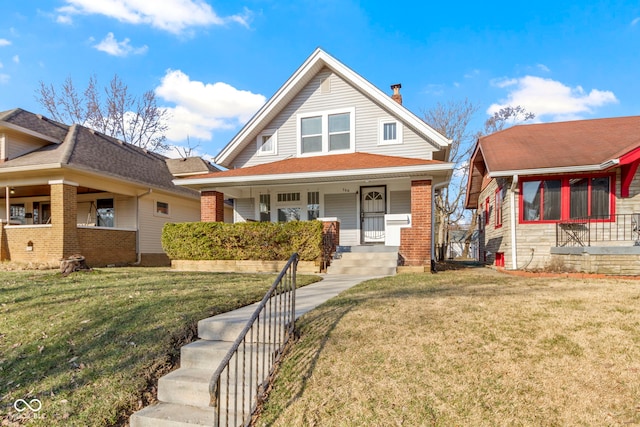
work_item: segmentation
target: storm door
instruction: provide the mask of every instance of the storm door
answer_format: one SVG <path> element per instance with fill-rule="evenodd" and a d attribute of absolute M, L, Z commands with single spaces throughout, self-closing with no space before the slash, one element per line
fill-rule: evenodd
<path fill-rule="evenodd" d="M 384 242 L 385 235 L 384 226 L 384 216 L 386 212 L 386 186 L 378 187 L 361 187 L 361 217 L 362 243 L 369 243 Z"/>

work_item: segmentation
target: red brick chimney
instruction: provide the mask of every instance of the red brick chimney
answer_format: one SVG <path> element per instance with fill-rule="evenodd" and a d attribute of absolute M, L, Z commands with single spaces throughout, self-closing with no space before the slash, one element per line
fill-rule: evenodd
<path fill-rule="evenodd" d="M 399 82 L 398 84 L 394 84 L 390 86 L 393 91 L 393 93 L 391 97 L 392 99 L 401 105 L 402 105 L 402 96 L 400 93 L 400 89 L 402 86 Z"/>

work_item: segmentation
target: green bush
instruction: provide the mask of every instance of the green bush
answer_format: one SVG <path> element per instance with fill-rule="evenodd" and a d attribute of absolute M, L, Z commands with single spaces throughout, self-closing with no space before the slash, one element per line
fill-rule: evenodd
<path fill-rule="evenodd" d="M 322 253 L 322 221 L 295 221 L 284 223 L 250 222 L 230 224 L 218 222 L 172 223 L 165 224 L 162 235 L 162 245 L 169 258 L 173 260 L 287 260 L 296 251 L 303 261 L 314 261 L 320 258 Z"/>

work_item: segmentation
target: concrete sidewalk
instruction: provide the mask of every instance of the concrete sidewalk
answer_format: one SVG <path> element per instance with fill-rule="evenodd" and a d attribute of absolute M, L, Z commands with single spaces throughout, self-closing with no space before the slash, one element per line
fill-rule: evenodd
<path fill-rule="evenodd" d="M 296 319 L 305 313 L 311 310 L 344 291 L 366 280 L 377 278 L 382 276 L 338 275 L 322 275 L 321 281 L 296 289 L 295 315 Z M 220 340 L 233 342 L 255 311 L 259 303 L 255 303 L 247 306 L 198 321 L 198 337 L 206 340 Z"/>

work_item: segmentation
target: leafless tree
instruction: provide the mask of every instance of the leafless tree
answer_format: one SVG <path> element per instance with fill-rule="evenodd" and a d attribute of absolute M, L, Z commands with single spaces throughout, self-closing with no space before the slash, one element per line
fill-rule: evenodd
<path fill-rule="evenodd" d="M 133 96 L 126 85 L 116 73 L 111 80 L 109 85 L 104 88 L 102 99 L 96 76 L 91 76 L 85 90 L 80 93 L 69 76 L 57 91 L 53 84 L 46 84 L 40 80 L 39 87 L 36 91 L 36 99 L 47 111 L 53 120 L 68 124 L 80 124 L 123 141 L 151 151 L 163 152 L 167 149 L 166 138 L 168 111 L 157 106 L 155 94 L 151 89 L 139 97 Z"/>
<path fill-rule="evenodd" d="M 466 177 L 468 173 L 468 161 L 475 139 L 476 134 L 470 131 L 469 125 L 474 115 L 478 110 L 477 106 L 467 99 L 460 101 L 451 101 L 445 104 L 439 103 L 424 113 L 424 121 L 451 141 L 449 156 L 449 161 L 454 164 L 453 176 L 450 185 L 442 189 L 435 195 L 435 203 L 436 227 L 435 234 L 436 246 L 439 250 L 439 260 L 443 257 L 450 238 L 449 233 L 450 225 L 458 223 L 463 217 L 465 212 L 462 204 L 466 191 Z"/>
<path fill-rule="evenodd" d="M 525 108 L 521 106 L 507 106 L 494 113 L 493 115 L 485 121 L 483 135 L 486 135 L 500 131 L 506 128 L 525 121 L 531 120 L 535 118 L 535 114 L 531 112 L 527 112 Z"/>
<path fill-rule="evenodd" d="M 435 240 L 436 246 L 439 250 L 439 259 L 443 257 L 450 242 L 449 232 L 452 225 L 460 224 L 463 219 L 469 219 L 470 223 L 464 238 L 465 243 L 462 257 L 468 256 L 469 246 L 473 233 L 477 225 L 477 213 L 474 209 L 469 213 L 465 211 L 463 204 L 465 198 L 469 172 L 469 162 L 476 140 L 480 137 L 503 129 L 517 123 L 533 119 L 536 116 L 520 106 L 503 108 L 485 121 L 483 131 L 471 131 L 469 127 L 471 121 L 479 108 L 467 99 L 460 101 L 451 101 L 445 104 L 438 103 L 424 114 L 424 120 L 433 128 L 451 140 L 449 160 L 454 164 L 453 176 L 449 186 L 439 191 L 435 196 L 436 220 Z"/>

